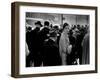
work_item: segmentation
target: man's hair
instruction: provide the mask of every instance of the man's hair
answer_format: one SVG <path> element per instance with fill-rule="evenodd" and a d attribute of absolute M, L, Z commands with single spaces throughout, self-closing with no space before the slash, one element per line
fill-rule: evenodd
<path fill-rule="evenodd" d="M 47 21 L 45 21 L 44 24 L 44 26 L 49 26 L 51 24 Z"/>

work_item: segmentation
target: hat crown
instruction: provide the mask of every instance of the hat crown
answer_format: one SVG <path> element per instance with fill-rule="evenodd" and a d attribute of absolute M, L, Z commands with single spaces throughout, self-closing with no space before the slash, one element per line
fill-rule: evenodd
<path fill-rule="evenodd" d="M 35 22 L 35 25 L 38 24 L 41 26 L 42 26 L 41 22 L 39 21 Z"/>

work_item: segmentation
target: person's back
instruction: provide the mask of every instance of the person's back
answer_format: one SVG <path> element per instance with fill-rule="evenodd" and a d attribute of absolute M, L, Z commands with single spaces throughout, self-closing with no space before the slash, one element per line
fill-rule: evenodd
<path fill-rule="evenodd" d="M 90 54 L 89 47 L 90 49 L 89 42 L 89 33 L 87 33 L 84 38 L 82 44 L 82 51 L 83 49 L 82 58 L 82 64 L 89 64 L 90 63 L 89 60 L 90 62 L 89 58 L 90 60 L 89 56 Z"/>
<path fill-rule="evenodd" d="M 41 48 L 39 48 L 41 52 L 41 49 L 43 46 L 44 41 L 47 39 L 48 39 L 49 29 L 50 31 L 49 26 L 49 22 L 45 21 L 44 24 L 44 28 L 43 26 L 42 30 L 40 30 L 38 34 L 39 46 Z"/>
<path fill-rule="evenodd" d="M 54 66 L 61 65 L 61 59 L 59 53 L 59 49 L 57 43 L 56 43 L 52 40 L 50 39 L 44 43 L 43 50 L 43 65 L 46 66 Z"/>
<path fill-rule="evenodd" d="M 45 27 L 39 32 L 39 37 L 41 38 L 41 42 L 48 38 L 47 34 L 49 33 L 49 29 Z"/>
<path fill-rule="evenodd" d="M 70 45 L 72 45 L 71 51 L 69 55 L 68 53 L 67 60 L 67 65 L 74 65 L 74 62 L 76 58 L 75 51 L 76 53 L 75 46 L 75 37 L 74 39 L 73 35 L 69 35 L 69 39 Z"/>
<path fill-rule="evenodd" d="M 35 28 L 35 29 L 31 31 L 31 46 L 33 51 L 36 50 L 37 46 L 38 48 L 37 42 L 38 44 L 37 39 L 39 38 L 37 38 L 39 30 L 39 28 Z"/>
<path fill-rule="evenodd" d="M 26 32 L 26 42 L 28 46 L 29 50 L 31 50 L 31 31 L 29 32 L 30 31 Z"/>

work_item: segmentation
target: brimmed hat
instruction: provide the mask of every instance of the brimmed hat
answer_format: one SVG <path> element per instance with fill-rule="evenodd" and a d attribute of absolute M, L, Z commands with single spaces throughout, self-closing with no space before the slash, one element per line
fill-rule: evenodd
<path fill-rule="evenodd" d="M 57 35 L 57 33 L 55 29 L 51 29 L 49 32 L 49 36 L 52 37 L 56 37 Z"/>
<path fill-rule="evenodd" d="M 43 26 L 40 21 L 36 21 L 38 22 L 35 22 L 35 26 L 37 24 L 41 26 L 42 27 Z"/>
<path fill-rule="evenodd" d="M 59 30 L 59 27 L 56 25 L 52 27 L 56 30 Z"/>

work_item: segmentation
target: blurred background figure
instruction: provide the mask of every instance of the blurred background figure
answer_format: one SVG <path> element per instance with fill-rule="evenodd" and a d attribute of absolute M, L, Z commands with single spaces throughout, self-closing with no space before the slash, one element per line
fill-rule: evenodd
<path fill-rule="evenodd" d="M 89 30 L 86 35 L 84 37 L 82 43 L 82 52 L 83 50 L 82 55 L 82 64 L 89 64 L 90 62 L 90 56 L 89 58 L 90 54 L 90 46 L 89 41 L 90 39 L 89 34 Z"/>
<path fill-rule="evenodd" d="M 41 49 L 45 40 L 48 39 L 48 36 L 50 28 L 50 24 L 47 20 L 46 22 L 45 20 L 43 28 L 39 31 L 38 37 L 39 39 L 39 43 L 40 49 Z"/>

